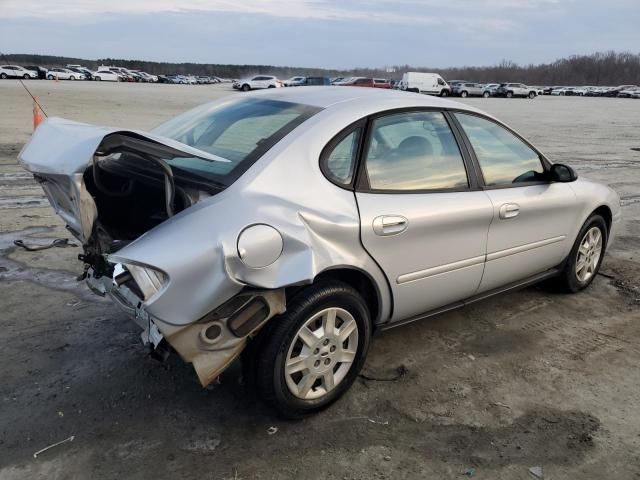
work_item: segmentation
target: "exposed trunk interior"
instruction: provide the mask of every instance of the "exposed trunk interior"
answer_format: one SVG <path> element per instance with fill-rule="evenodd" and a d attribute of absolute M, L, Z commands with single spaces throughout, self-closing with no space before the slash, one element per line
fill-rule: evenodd
<path fill-rule="evenodd" d="M 82 259 L 93 268 L 97 276 L 111 274 L 111 267 L 104 261 L 104 254 L 113 253 L 169 218 L 205 198 L 220 191 L 222 187 L 183 169 L 174 169 L 164 160 L 189 155 L 157 143 L 119 134 L 106 137 L 83 175 L 84 185 L 94 201 L 97 209 L 97 219 L 94 223 L 91 237 L 84 247 L 85 253 Z"/>

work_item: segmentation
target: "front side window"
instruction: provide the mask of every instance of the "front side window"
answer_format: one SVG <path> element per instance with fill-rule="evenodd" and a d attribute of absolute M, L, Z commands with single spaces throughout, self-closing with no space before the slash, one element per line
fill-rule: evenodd
<path fill-rule="evenodd" d="M 456 117 L 462 126 L 473 148 L 481 168 L 485 183 L 489 186 L 503 186 L 522 182 L 541 181 L 545 179 L 544 170 L 539 154 L 511 132 L 494 122 L 474 115 L 456 113 Z"/>
<path fill-rule="evenodd" d="M 323 170 L 328 177 L 333 181 L 343 185 L 347 185 L 351 183 L 359 145 L 362 128 L 358 127 L 337 140 L 333 145 L 329 145 L 323 155 Z"/>
<path fill-rule="evenodd" d="M 464 188 L 469 185 L 461 153 L 454 136 L 442 112 L 408 112 L 391 115 L 376 119 L 373 124 L 366 160 L 366 170 L 371 190 L 395 190 L 414 191 Z"/>
<path fill-rule="evenodd" d="M 213 105 L 207 104 L 187 112 L 155 128 L 152 133 L 169 138 L 222 158 L 227 161 L 211 161 L 195 157 L 175 158 L 167 162 L 173 166 L 189 170 L 193 173 L 207 177 L 212 177 L 219 182 L 228 183 L 236 178 L 232 172 L 238 167 L 252 163 L 296 127 L 322 109 L 301 104 L 279 101 L 259 99 L 244 99 L 240 101 Z"/>

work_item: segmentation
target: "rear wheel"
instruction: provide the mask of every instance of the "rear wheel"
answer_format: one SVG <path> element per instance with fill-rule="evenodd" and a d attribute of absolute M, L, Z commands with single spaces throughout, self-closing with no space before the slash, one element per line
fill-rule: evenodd
<path fill-rule="evenodd" d="M 562 290 L 573 293 L 580 291 L 589 286 L 598 272 L 604 256 L 608 235 L 606 223 L 604 219 L 599 215 L 595 214 L 589 217 L 579 232 L 564 269 L 558 279 L 557 284 Z"/>
<path fill-rule="evenodd" d="M 536 97 L 536 93 L 532 91 L 530 93 L 529 91 L 528 98 L 531 99 L 532 99 Z"/>
<path fill-rule="evenodd" d="M 254 341 L 257 346 L 248 358 L 251 364 L 244 366 L 248 379 L 255 383 L 262 398 L 273 406 L 284 416 L 290 418 L 301 418 L 326 408 L 344 394 L 354 381 L 364 362 L 368 349 L 371 329 L 368 309 L 363 299 L 351 286 L 338 282 L 322 282 L 304 289 L 293 298 L 284 314 L 273 319 Z"/>
<path fill-rule="evenodd" d="M 483 97 L 485 98 L 489 98 L 490 97 L 490 93 L 486 91 L 483 93 Z"/>
<path fill-rule="evenodd" d="M 74 81 L 75 79 L 75 78 L 73 75 L 69 77 L 69 81 L 70 80 Z"/>

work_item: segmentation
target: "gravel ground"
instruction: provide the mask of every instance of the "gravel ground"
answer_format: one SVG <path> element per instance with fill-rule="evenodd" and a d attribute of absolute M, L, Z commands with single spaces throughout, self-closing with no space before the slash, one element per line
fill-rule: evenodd
<path fill-rule="evenodd" d="M 215 387 L 201 389 L 189 367 L 174 358 L 162 366 L 149 358 L 138 342 L 137 327 L 108 302 L 100 300 L 74 280 L 80 269 L 76 247 L 29 253 L 12 246 L 16 238 L 43 243 L 68 234 L 30 177 L 16 165 L 16 155 L 31 133 L 31 102 L 17 81 L 0 81 L 0 370 L 0 479 L 170 478 L 245 479 L 292 478 L 327 479 L 460 478 L 465 471 L 479 479 L 528 479 L 530 467 L 542 467 L 546 479 L 640 479 L 640 288 L 640 150 L 640 100 L 544 97 L 533 100 L 479 99 L 465 100 L 509 122 L 555 160 L 574 165 L 580 174 L 610 184 L 623 198 L 624 223 L 617 241 L 604 260 L 603 273 L 588 290 L 576 295 L 557 295 L 539 286 L 497 297 L 454 312 L 388 332 L 374 339 L 365 371 L 371 376 L 392 378 L 401 365 L 407 373 L 394 381 L 358 380 L 347 395 L 326 412 L 301 422 L 283 422 L 257 401 L 253 392 L 241 383 L 238 364 L 233 366 Z M 86 122 L 146 129 L 194 105 L 231 93 L 230 86 L 153 85 L 34 81 L 28 83 L 49 114 Z M 74 438 L 34 457 L 34 452 L 70 437 Z"/>

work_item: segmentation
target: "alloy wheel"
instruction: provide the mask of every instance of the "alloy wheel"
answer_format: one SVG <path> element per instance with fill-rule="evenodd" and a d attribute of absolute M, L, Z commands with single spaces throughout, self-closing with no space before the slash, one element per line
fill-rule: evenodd
<path fill-rule="evenodd" d="M 581 240 L 577 256 L 575 270 L 576 276 L 580 282 L 587 282 L 596 272 L 602 252 L 602 233 L 600 229 L 594 226 L 587 231 Z"/>
<path fill-rule="evenodd" d="M 285 378 L 288 389 L 294 396 L 306 400 L 317 399 L 329 393 L 344 379 L 351 368 L 356 357 L 359 338 L 358 326 L 354 316 L 345 309 L 332 307 L 323 310 L 310 317 L 297 332 L 290 346 L 286 357 L 284 369 Z"/>

